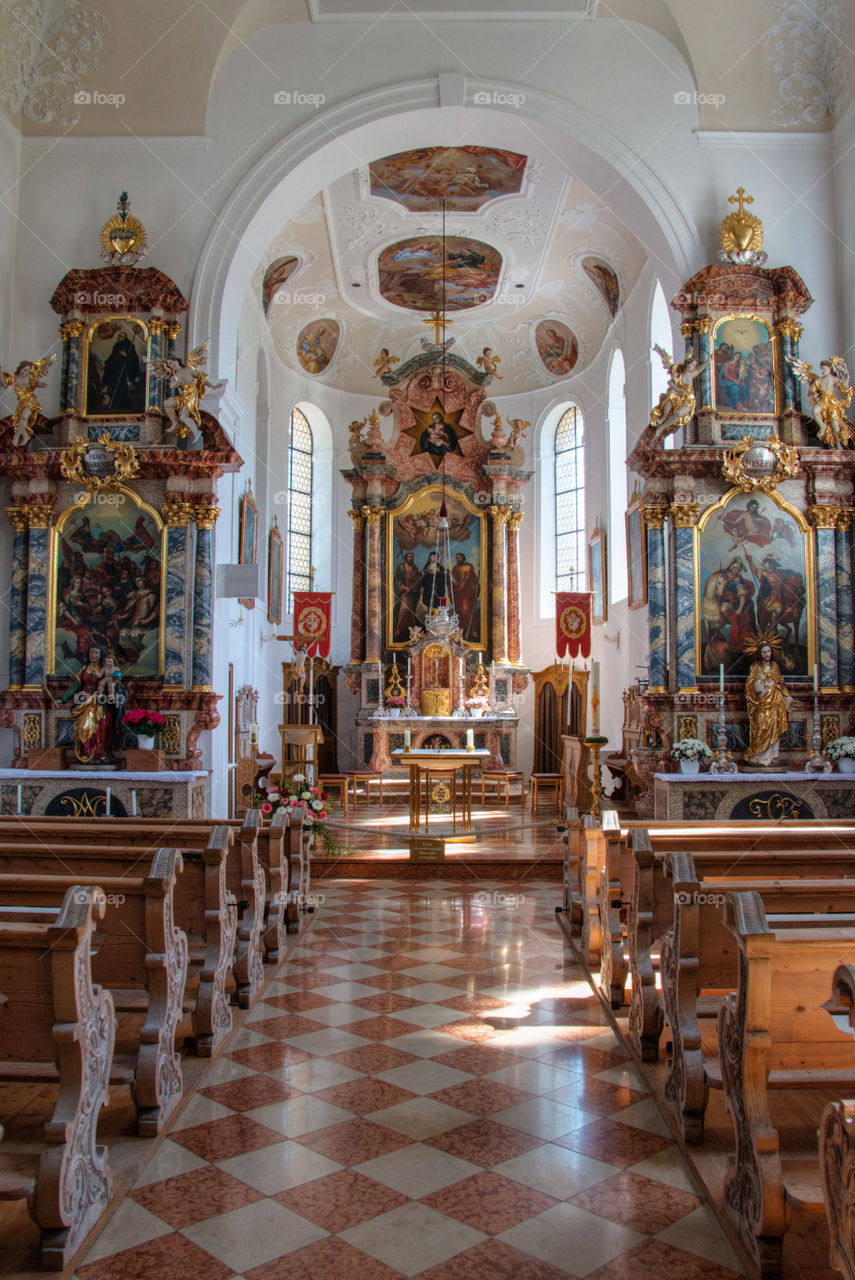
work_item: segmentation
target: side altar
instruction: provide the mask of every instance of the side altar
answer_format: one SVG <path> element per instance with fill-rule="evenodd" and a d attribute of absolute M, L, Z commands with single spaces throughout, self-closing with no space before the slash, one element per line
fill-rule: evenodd
<path fill-rule="evenodd" d="M 490 768 L 516 768 L 518 719 L 514 698 L 527 687 L 529 670 L 523 661 L 521 640 L 519 530 L 523 518 L 521 492 L 532 473 L 523 469 L 524 455 L 519 441 L 530 424 L 516 419 L 506 426 L 485 391 L 491 376 L 451 351 L 452 339 L 433 343 L 422 339 L 423 352 L 381 375 L 390 397 L 350 429 L 352 468 L 342 472 L 353 488 L 353 606 L 350 661 L 345 670 L 345 685 L 361 699 L 357 717 L 357 764 L 377 771 L 403 770 L 391 757 L 398 750 L 474 749 L 489 752 Z M 391 418 L 391 436 L 384 435 L 380 418 Z"/>
<path fill-rule="evenodd" d="M 201 734 L 219 724 L 218 695 L 212 687 L 214 540 L 218 479 L 243 465 L 217 419 L 203 408 L 203 400 L 220 385 L 207 383 L 207 343 L 181 358 L 178 343 L 189 304 L 175 283 L 154 266 L 139 267 L 147 235 L 122 194 L 117 211 L 100 232 L 104 266 L 68 271 L 49 301 L 60 322 L 59 414 L 46 417 L 37 396 L 51 370 L 54 355 L 21 361 L 15 373 L 1 375 L 18 400 L 12 414 L 0 421 L 0 468 L 12 530 L 9 679 L 0 696 L 0 725 L 13 731 L 12 768 L 38 770 L 44 779 L 56 771 L 103 773 L 105 796 L 111 775 L 174 772 L 197 776 L 202 762 Z M 199 800 L 186 799 L 185 810 L 194 812 Z"/>

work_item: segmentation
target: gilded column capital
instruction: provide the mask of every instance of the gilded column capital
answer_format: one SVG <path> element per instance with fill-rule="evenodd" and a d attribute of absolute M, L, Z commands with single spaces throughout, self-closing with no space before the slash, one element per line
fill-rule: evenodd
<path fill-rule="evenodd" d="M 63 322 L 59 326 L 58 331 L 61 339 L 65 341 L 79 338 L 83 334 L 84 328 L 83 322 L 79 320 L 72 320 Z"/>
<path fill-rule="evenodd" d="M 803 325 L 794 319 L 786 318 L 777 322 L 776 327 L 776 331 L 783 337 L 787 337 L 794 341 L 798 341 L 801 337 L 803 330 Z"/>
<path fill-rule="evenodd" d="M 507 523 L 512 513 L 510 506 L 498 506 L 492 505 L 488 508 L 493 524 L 494 528 L 498 529 Z"/>
<path fill-rule="evenodd" d="M 807 514 L 808 521 L 815 529 L 834 529 L 845 526 L 839 523 L 847 509 L 840 504 L 813 504 L 808 507 Z"/>
<path fill-rule="evenodd" d="M 521 525 L 523 518 L 523 511 L 511 511 L 508 517 L 508 528 L 509 532 L 514 533 L 518 531 Z"/>
<path fill-rule="evenodd" d="M 362 509 L 348 509 L 348 515 L 352 521 L 356 531 L 360 531 L 364 526 L 364 514 Z"/>
<path fill-rule="evenodd" d="M 21 532 L 27 529 L 27 518 L 25 509 L 20 506 L 14 506 L 5 508 L 6 513 L 9 520 L 16 532 Z"/>
<path fill-rule="evenodd" d="M 24 513 L 24 518 L 29 529 L 39 529 L 51 527 L 53 512 L 52 505 L 32 503 L 21 504 L 18 510 Z"/>
<path fill-rule="evenodd" d="M 669 513 L 670 507 L 668 503 L 644 503 L 643 510 L 644 521 L 647 526 L 653 528 L 662 529 L 665 521 Z"/>
<path fill-rule="evenodd" d="M 670 515 L 676 528 L 691 528 L 696 524 L 700 513 L 700 504 L 693 502 L 673 503 L 670 508 Z"/>
<path fill-rule="evenodd" d="M 148 326 L 150 334 L 154 336 L 159 336 L 167 329 L 167 323 L 163 320 L 153 319 L 149 322 Z"/>
<path fill-rule="evenodd" d="M 710 333 L 712 326 L 712 318 L 709 314 L 698 315 L 695 321 L 695 326 L 698 333 Z"/>
<path fill-rule="evenodd" d="M 213 504 L 198 504 L 193 507 L 193 518 L 199 530 L 208 530 L 212 529 L 221 513 L 221 509 Z"/>
<path fill-rule="evenodd" d="M 686 341 L 692 338 L 695 332 L 695 320 L 684 320 L 681 324 L 680 328 L 681 334 Z"/>
<path fill-rule="evenodd" d="M 164 322 L 164 331 L 168 339 L 173 341 L 178 338 L 180 331 L 180 324 L 172 322 Z"/>
<path fill-rule="evenodd" d="M 362 506 L 361 512 L 369 528 L 376 528 L 380 525 L 385 509 L 366 506 Z"/>
<path fill-rule="evenodd" d="M 169 526 L 186 526 L 194 518 L 195 508 L 191 503 L 183 501 L 173 501 L 162 504 L 161 514 L 165 524 Z"/>

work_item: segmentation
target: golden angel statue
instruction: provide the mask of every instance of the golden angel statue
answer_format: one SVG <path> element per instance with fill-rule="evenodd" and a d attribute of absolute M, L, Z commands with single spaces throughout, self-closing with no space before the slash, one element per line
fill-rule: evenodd
<path fill-rule="evenodd" d="M 209 339 L 190 352 L 185 363 L 174 357 L 152 363 L 151 368 L 155 377 L 168 379 L 170 389 L 175 393 L 164 401 L 164 410 L 171 423 L 165 431 L 175 431 L 180 438 L 192 437 L 195 442 L 201 437 L 201 423 L 200 404 L 208 390 L 220 390 L 226 382 L 208 382 L 208 375 L 201 366 L 207 363 Z M 189 420 L 183 416 L 189 414 Z"/>
<path fill-rule="evenodd" d="M 788 714 L 792 702 L 774 654 L 773 641 L 762 635 L 750 645 L 746 645 L 746 651 L 754 651 L 754 656 L 745 685 L 745 693 L 750 725 L 750 746 L 744 758 L 746 763 L 768 766 L 774 763 L 780 751 L 780 741 L 788 726 Z"/>
<path fill-rule="evenodd" d="M 36 417 L 43 411 L 36 394 L 37 389 L 46 385 L 43 376 L 56 357 L 56 352 L 34 362 L 25 360 L 20 362 L 14 374 L 0 370 L 3 388 L 13 387 L 17 398 L 17 404 L 11 416 L 14 430 L 13 442 L 14 446 L 20 448 L 24 447 L 33 434 L 32 424 Z"/>
<path fill-rule="evenodd" d="M 527 430 L 531 424 L 529 421 L 516 418 L 508 419 L 511 429 L 507 447 L 509 451 L 513 451 L 521 438 L 525 437 Z"/>
<path fill-rule="evenodd" d="M 477 358 L 476 363 L 484 372 L 488 376 L 488 380 L 495 378 L 501 380 L 502 375 L 498 373 L 498 366 L 501 361 L 501 356 L 493 355 L 491 347 L 483 348 L 482 355 Z"/>
<path fill-rule="evenodd" d="M 660 440 L 688 423 L 695 412 L 696 400 L 693 385 L 695 380 L 711 362 L 711 356 L 701 365 L 692 353 L 681 363 L 675 363 L 661 346 L 653 344 L 668 374 L 668 386 L 651 412 L 649 425 L 655 429 Z"/>
<path fill-rule="evenodd" d="M 798 378 L 808 386 L 807 394 L 814 411 L 814 418 L 818 426 L 818 437 L 823 444 L 830 448 L 842 449 L 852 440 L 855 429 L 845 416 L 853 398 L 853 389 L 847 365 L 843 357 L 835 356 L 820 362 L 820 373 L 816 374 L 811 365 L 799 359 L 791 359 L 790 363 Z"/>
<path fill-rule="evenodd" d="M 390 355 L 389 348 L 382 348 L 379 357 L 373 361 L 374 369 L 373 377 L 380 377 L 392 371 L 392 366 L 400 360 L 400 356 Z"/>

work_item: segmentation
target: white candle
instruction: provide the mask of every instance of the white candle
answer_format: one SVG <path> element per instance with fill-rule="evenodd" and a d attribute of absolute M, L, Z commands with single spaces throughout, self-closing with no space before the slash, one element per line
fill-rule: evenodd
<path fill-rule="evenodd" d="M 474 750 L 474 731 L 471 729 L 467 729 L 466 734 L 466 750 L 470 751 Z"/>
<path fill-rule="evenodd" d="M 407 661 L 407 682 L 409 686 L 411 678 L 411 659 L 408 654 Z"/>
<path fill-rule="evenodd" d="M 135 789 L 131 791 L 131 807 L 132 805 L 131 814 L 133 816 L 138 816 L 137 801 L 137 794 Z"/>
<path fill-rule="evenodd" d="M 719 669 L 719 689 L 721 694 L 725 693 L 724 692 L 724 668 L 723 664 L 720 664 Z"/>
<path fill-rule="evenodd" d="M 599 735 L 599 683 L 600 665 L 597 660 L 592 663 L 592 694 L 593 716 L 593 731 L 595 735 Z"/>
<path fill-rule="evenodd" d="M 404 740 L 405 750 L 410 751 L 412 746 L 411 735 L 411 730 L 404 730 Z"/>
<path fill-rule="evenodd" d="M 813 670 L 813 684 L 814 692 L 818 693 L 819 689 L 819 667 L 815 662 Z"/>
<path fill-rule="evenodd" d="M 105 812 L 106 816 L 110 816 L 111 804 L 111 788 L 108 786 L 106 789 Z"/>
<path fill-rule="evenodd" d="M 22 784 L 17 784 L 17 813 L 20 814 L 22 813 Z"/>

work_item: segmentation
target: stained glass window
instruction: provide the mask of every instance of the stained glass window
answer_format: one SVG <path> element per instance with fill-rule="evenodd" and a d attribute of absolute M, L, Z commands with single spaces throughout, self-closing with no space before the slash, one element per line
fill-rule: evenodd
<path fill-rule="evenodd" d="M 313 440 L 311 428 L 304 414 L 296 407 L 291 414 L 291 426 L 288 456 L 288 474 L 287 478 L 288 506 L 285 601 L 289 611 L 292 606 L 291 592 L 311 589 L 312 543 L 312 522 L 311 517 L 313 470 Z"/>
<path fill-rule="evenodd" d="M 556 429 L 555 442 L 555 519 L 556 541 L 556 590 L 584 590 L 586 582 L 585 502 L 584 493 L 584 433 L 582 413 L 577 406 L 571 406 L 562 416 Z"/>

